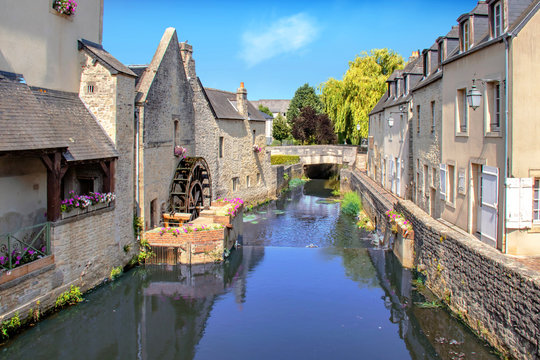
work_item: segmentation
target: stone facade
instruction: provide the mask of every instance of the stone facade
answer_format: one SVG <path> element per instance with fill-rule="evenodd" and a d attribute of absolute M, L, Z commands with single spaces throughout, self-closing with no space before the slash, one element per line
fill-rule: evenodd
<path fill-rule="evenodd" d="M 159 223 L 161 214 L 165 209 L 169 194 L 169 189 L 173 173 L 177 166 L 179 159 L 174 156 L 174 146 L 181 146 L 187 149 L 187 157 L 196 155 L 195 132 L 195 113 L 193 103 L 193 93 L 189 82 L 186 77 L 176 30 L 168 27 L 162 38 L 151 63 L 140 77 L 136 89 L 138 93 L 136 104 L 138 111 L 139 128 L 137 133 L 138 145 L 138 174 L 139 178 L 138 205 L 147 230 Z M 156 206 L 151 210 L 151 202 Z"/>
<path fill-rule="evenodd" d="M 418 116 L 417 112 L 413 122 L 415 129 L 412 133 L 412 157 L 413 161 L 412 166 L 412 177 L 414 185 L 412 198 L 414 202 L 426 212 L 435 218 L 440 217 L 444 204 L 441 200 L 440 193 L 440 177 L 439 168 L 441 161 L 442 112 L 442 106 L 441 77 L 426 85 L 413 90 L 413 103 L 416 109 L 420 105 L 420 123 L 417 127 Z"/>

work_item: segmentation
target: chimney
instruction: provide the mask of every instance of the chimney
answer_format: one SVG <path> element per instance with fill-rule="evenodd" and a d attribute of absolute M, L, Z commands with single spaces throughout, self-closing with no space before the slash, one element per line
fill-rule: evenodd
<path fill-rule="evenodd" d="M 419 50 L 415 51 L 412 51 L 412 53 L 408 60 L 408 62 L 410 62 L 414 60 L 419 57 Z"/>
<path fill-rule="evenodd" d="M 244 83 L 242 82 L 241 82 L 236 95 L 236 103 L 238 112 L 247 119 L 248 117 L 248 110 L 247 95 L 247 91 L 244 87 Z"/>
<path fill-rule="evenodd" d="M 179 42 L 181 57 L 184 65 L 186 76 L 189 80 L 196 80 L 195 62 L 192 55 L 193 51 L 192 45 L 188 44 L 186 40 L 186 42 Z"/>

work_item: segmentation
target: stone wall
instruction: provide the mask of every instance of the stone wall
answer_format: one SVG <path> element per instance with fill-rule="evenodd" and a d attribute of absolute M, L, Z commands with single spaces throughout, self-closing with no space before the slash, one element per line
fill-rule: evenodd
<path fill-rule="evenodd" d="M 108 277 L 113 267 L 122 266 L 126 263 L 126 253 L 123 248 L 115 239 L 115 209 L 112 207 L 92 212 L 72 218 L 51 223 L 51 238 L 52 256 L 25 265 L 30 268 L 18 278 L 12 278 L 7 281 L 1 280 L 8 273 L 2 273 L 0 277 L 0 322 L 11 317 L 18 312 L 23 319 L 27 314 L 30 308 L 36 309 L 36 303 L 40 300 L 40 308 L 42 312 L 53 307 L 59 294 L 69 289 L 70 285 L 79 286 L 84 291 L 91 289 Z M 12 272 L 17 272 L 19 268 L 15 268 Z"/>
<path fill-rule="evenodd" d="M 415 106 L 420 105 L 420 132 L 416 131 L 416 124 L 411 132 L 412 136 L 412 171 L 411 178 L 415 184 L 412 194 L 412 198 L 415 203 L 426 212 L 430 214 L 435 218 L 440 217 L 445 202 L 440 199 L 439 172 L 439 168 L 441 161 L 442 112 L 442 101 L 441 80 L 436 81 L 417 90 L 413 90 L 413 99 Z M 426 187 L 424 179 L 429 180 Z M 415 116 L 414 123 L 418 120 Z M 427 165 L 427 175 L 425 172 Z M 434 107 L 432 112 L 432 103 Z M 432 123 L 432 114 L 434 118 Z"/>
<path fill-rule="evenodd" d="M 439 297 L 447 302 L 452 310 L 456 313 L 483 337 L 500 350 L 518 359 L 540 359 L 540 274 L 530 270 L 514 259 L 483 243 L 472 236 L 459 230 L 455 230 L 432 218 L 410 201 L 399 201 L 395 209 L 404 214 L 406 218 L 412 221 L 415 234 L 415 263 L 426 274 L 426 285 Z"/>
<path fill-rule="evenodd" d="M 302 178 L 304 175 L 304 164 L 298 163 L 299 164 L 287 165 L 272 165 L 272 176 L 274 180 L 271 185 L 272 189 L 275 189 L 275 195 L 278 196 L 282 189 L 288 186 L 289 179 L 298 178 Z M 285 175 L 287 175 L 287 179 L 285 179 Z"/>

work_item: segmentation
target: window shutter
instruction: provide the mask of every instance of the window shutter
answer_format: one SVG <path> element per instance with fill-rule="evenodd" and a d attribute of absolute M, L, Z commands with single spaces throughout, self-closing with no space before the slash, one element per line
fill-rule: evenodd
<path fill-rule="evenodd" d="M 532 212 L 533 196 L 533 185 L 534 181 L 533 178 L 521 178 L 520 195 L 519 197 L 520 201 L 520 228 L 532 228 L 532 221 L 533 216 Z"/>
<path fill-rule="evenodd" d="M 520 178 L 506 178 L 506 193 L 507 205 L 506 216 L 506 227 L 510 229 L 516 229 L 520 228 L 520 195 L 519 197 L 520 189 Z"/>
<path fill-rule="evenodd" d="M 440 193 L 441 199 L 447 200 L 446 199 L 446 187 L 447 169 L 447 165 L 445 164 L 440 164 Z"/>

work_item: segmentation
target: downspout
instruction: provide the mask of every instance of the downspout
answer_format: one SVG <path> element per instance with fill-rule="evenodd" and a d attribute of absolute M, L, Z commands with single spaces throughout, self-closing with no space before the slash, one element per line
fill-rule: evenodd
<path fill-rule="evenodd" d="M 507 185 L 508 171 L 509 167 L 508 162 L 509 162 L 508 155 L 508 139 L 509 135 L 508 126 L 508 116 L 509 112 L 508 107 L 509 103 L 508 96 L 509 54 L 509 44 L 508 39 L 514 36 L 512 33 L 507 33 L 503 38 L 505 46 L 505 80 L 504 84 L 505 100 L 505 135 L 504 164 L 504 182 L 503 211 L 503 227 L 504 253 L 507 253 Z"/>
<path fill-rule="evenodd" d="M 135 190 L 136 208 L 136 212 L 137 216 L 140 216 L 140 209 L 139 186 L 139 139 L 140 133 L 139 135 L 140 130 L 139 123 L 139 107 L 136 105 L 134 113 L 135 141 L 135 162 L 134 166 L 135 170 Z"/>

